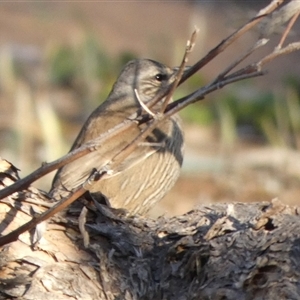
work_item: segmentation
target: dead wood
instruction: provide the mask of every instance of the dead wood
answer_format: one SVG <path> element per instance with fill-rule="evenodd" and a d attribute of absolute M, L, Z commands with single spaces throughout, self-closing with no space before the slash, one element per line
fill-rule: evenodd
<path fill-rule="evenodd" d="M 84 230 L 80 233 L 78 229 L 78 218 L 81 211 L 81 204 L 73 205 L 65 215 L 53 217 L 39 245 L 31 247 L 31 233 L 23 233 L 17 241 L 7 245 L 1 249 L 0 260 L 0 299 L 181 299 L 300 299 L 300 226 L 299 209 L 286 206 L 275 200 L 270 203 L 232 204 L 217 204 L 200 207 L 184 215 L 168 219 L 164 217 L 154 220 L 138 217 L 127 218 L 122 212 L 109 210 L 105 206 L 91 205 L 83 225 Z M 4 235 L 30 219 L 34 215 L 43 211 L 48 204 L 43 193 L 31 187 L 7 197 L 0 204 L 1 231 Z M 2 160 L 0 183 L 5 186 L 18 179 L 17 169 L 7 162 Z M 87 233 L 90 239 L 85 248 L 83 238 Z"/>

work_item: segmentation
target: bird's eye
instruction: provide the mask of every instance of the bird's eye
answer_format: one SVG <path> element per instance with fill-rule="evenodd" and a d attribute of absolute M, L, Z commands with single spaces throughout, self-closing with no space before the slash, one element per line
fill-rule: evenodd
<path fill-rule="evenodd" d="M 167 75 L 166 74 L 162 74 L 160 73 L 155 75 L 155 79 L 160 82 L 162 82 L 162 81 L 167 79 Z"/>

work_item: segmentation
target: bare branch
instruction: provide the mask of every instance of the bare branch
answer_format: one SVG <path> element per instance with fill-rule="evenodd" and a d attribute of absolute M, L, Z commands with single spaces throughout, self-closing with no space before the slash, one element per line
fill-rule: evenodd
<path fill-rule="evenodd" d="M 252 28 L 258 23 L 268 14 L 275 10 L 279 5 L 286 0 L 273 0 L 268 6 L 261 10 L 259 12 L 256 16 L 247 23 L 225 39 L 209 52 L 205 57 L 200 60 L 195 64 L 186 72 L 184 74 L 181 80 L 180 84 L 187 80 L 190 77 L 197 72 L 204 66 L 213 59 L 220 53 L 222 52 L 229 46 L 234 42 L 241 36 Z"/>
<path fill-rule="evenodd" d="M 47 210 L 43 213 L 39 215 L 35 216 L 28 222 L 21 226 L 15 230 L 4 236 L 0 237 L 0 247 L 7 244 L 17 240 L 19 235 L 36 227 L 37 225 L 53 216 L 57 213 L 63 210 L 76 200 L 88 190 L 87 184 L 89 185 L 96 181 L 100 180 L 102 176 L 106 174 L 106 172 L 101 172 L 103 173 L 93 171 L 92 173 L 86 181 L 74 191 L 73 191 L 71 195 L 63 199 Z"/>
<path fill-rule="evenodd" d="M 299 10 L 292 18 L 289 23 L 284 33 L 285 34 L 283 34 L 278 46 L 276 47 L 281 48 L 282 48 L 282 46 L 288 35 L 292 27 L 296 21 L 299 16 L 300 12 Z M 300 5 L 300 2 L 299 3 Z"/>
<path fill-rule="evenodd" d="M 220 82 L 216 82 L 213 84 L 211 83 L 197 90 L 189 95 L 182 98 L 168 105 L 167 109 L 166 109 L 164 117 L 169 117 L 174 114 L 178 112 L 187 106 L 191 104 L 204 99 L 206 95 L 225 86 L 226 85 L 242 80 L 260 76 L 264 75 L 265 73 L 261 71 L 252 71 L 254 72 L 242 74 L 234 76 L 229 76 L 221 81 Z"/>
<path fill-rule="evenodd" d="M 292 43 L 281 49 L 277 49 L 277 48 L 270 54 L 265 57 L 256 64 L 260 67 L 261 67 L 267 63 L 271 62 L 271 61 L 280 56 L 283 55 L 289 54 L 289 53 L 300 50 L 300 42 L 294 42 L 296 43 Z"/>
<path fill-rule="evenodd" d="M 22 179 L 7 187 L 1 190 L 0 191 L 0 199 L 4 198 L 19 190 L 27 188 L 31 184 L 43 176 L 89 153 L 96 150 L 99 145 L 105 142 L 116 135 L 128 130 L 133 126 L 137 126 L 137 122 L 134 120 L 135 114 L 131 118 L 130 116 L 129 120 L 125 120 L 121 123 L 116 126 L 98 137 L 94 140 L 85 144 L 81 147 L 71 152 L 57 160 L 50 163 L 45 163 L 38 169 Z"/>
<path fill-rule="evenodd" d="M 168 93 L 162 106 L 161 112 L 164 112 L 172 97 L 174 93 L 180 82 L 185 70 L 186 65 L 188 61 L 188 57 L 189 55 L 192 51 L 195 45 L 197 34 L 199 30 L 199 29 L 196 28 L 192 34 L 191 38 L 192 39 L 188 40 L 183 58 L 177 74 L 176 77 L 176 79 L 172 85 L 171 89 Z"/>
<path fill-rule="evenodd" d="M 211 83 L 213 84 L 218 82 L 225 77 L 226 73 L 227 74 L 234 68 L 244 60 L 251 55 L 254 51 L 263 46 L 267 44 L 266 43 L 270 40 L 265 39 L 261 39 L 252 47 L 244 54 L 238 59 L 230 65 L 222 72 L 217 76 L 217 78 Z"/>
<path fill-rule="evenodd" d="M 293 0 L 288 3 L 287 4 L 282 6 L 277 10 L 269 14 L 262 22 L 259 27 L 260 33 L 261 33 L 261 37 L 267 38 L 267 37 L 271 36 L 271 34 L 279 30 L 282 25 L 299 13 L 300 9 L 300 2 L 298 1 Z M 287 30 L 288 31 L 289 31 L 288 27 L 290 27 L 288 25 Z"/>

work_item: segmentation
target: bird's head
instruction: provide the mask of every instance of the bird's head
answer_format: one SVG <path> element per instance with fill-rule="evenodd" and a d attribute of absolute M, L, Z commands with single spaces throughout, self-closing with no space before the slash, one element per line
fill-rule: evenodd
<path fill-rule="evenodd" d="M 117 95 L 120 99 L 124 99 L 125 95 L 127 104 L 128 104 L 130 98 L 132 105 L 137 105 L 138 103 L 137 97 L 139 97 L 140 101 L 146 103 L 155 97 L 160 91 L 164 89 L 175 80 L 175 75 L 178 71 L 178 67 L 173 69 L 153 60 L 147 59 L 137 59 L 129 62 L 125 65 L 120 74 L 113 88 L 112 92 Z"/>

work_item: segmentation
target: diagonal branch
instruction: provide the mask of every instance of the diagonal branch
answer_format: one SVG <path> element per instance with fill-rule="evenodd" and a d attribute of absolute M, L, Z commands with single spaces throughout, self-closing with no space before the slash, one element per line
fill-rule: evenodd
<path fill-rule="evenodd" d="M 113 128 L 101 135 L 97 138 L 85 144 L 79 148 L 71 152 L 57 160 L 50 163 L 43 163 L 42 166 L 27 176 L 11 185 L 1 190 L 0 191 L 0 199 L 4 198 L 19 190 L 27 188 L 31 184 L 43 176 L 83 156 L 93 151 L 96 151 L 98 146 L 103 143 L 107 141 L 116 135 L 128 130 L 133 126 L 137 126 L 137 122 L 130 118 L 129 120 L 125 120 Z"/>
<path fill-rule="evenodd" d="M 267 15 L 274 11 L 281 4 L 286 0 L 273 0 L 268 6 L 263 9 L 259 11 L 257 15 L 247 23 L 218 44 L 218 45 L 209 52 L 205 57 L 200 60 L 195 64 L 186 72 L 184 74 L 181 80 L 180 84 L 187 80 L 190 77 L 197 72 L 208 63 L 227 48 L 229 46 L 236 41 L 239 37 L 243 35 L 252 28 L 256 25 Z"/>
<path fill-rule="evenodd" d="M 162 106 L 161 112 L 164 112 L 172 97 L 181 80 L 185 70 L 186 65 L 188 61 L 188 57 L 191 52 L 192 52 L 195 45 L 197 33 L 198 33 L 199 29 L 196 28 L 192 34 L 191 38 L 192 39 L 188 40 L 183 58 L 177 74 L 176 75 L 176 79 L 172 85 L 171 89 L 168 93 L 166 97 Z"/>
<path fill-rule="evenodd" d="M 34 216 L 30 221 L 17 228 L 17 229 L 4 236 L 0 237 L 0 247 L 7 244 L 17 240 L 21 234 L 34 228 L 39 224 L 55 215 L 57 213 L 63 210 L 75 201 L 81 196 L 88 190 L 87 186 L 93 182 L 100 180 L 102 176 L 106 174 L 106 172 L 101 172 L 103 173 L 92 171 L 92 173 L 86 181 L 86 182 L 81 185 L 69 196 L 56 203 L 56 204 L 42 214 Z"/>

